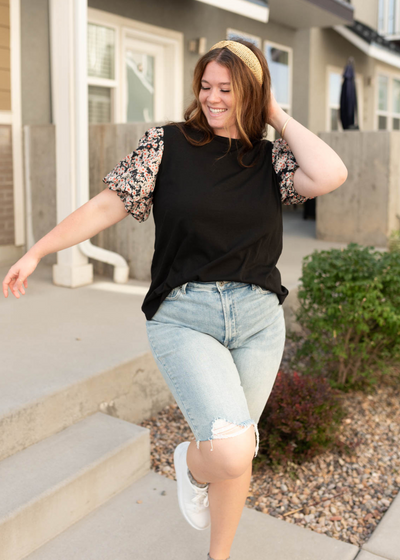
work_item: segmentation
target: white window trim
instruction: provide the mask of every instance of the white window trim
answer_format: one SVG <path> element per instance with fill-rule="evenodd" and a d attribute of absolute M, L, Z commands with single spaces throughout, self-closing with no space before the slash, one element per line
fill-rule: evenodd
<path fill-rule="evenodd" d="M 265 40 L 263 44 L 263 52 L 265 57 L 265 52 L 267 44 L 268 45 L 279 49 L 288 52 L 289 68 L 289 104 L 280 104 L 281 107 L 286 110 L 290 116 L 292 109 L 293 102 L 292 104 L 293 82 L 293 48 L 286 45 L 277 43 L 269 40 Z"/>
<path fill-rule="evenodd" d="M 330 73 L 343 74 L 344 68 L 332 65 L 327 65 L 326 70 L 326 100 L 325 104 L 326 110 L 326 131 L 331 131 L 330 104 L 330 92 L 329 88 L 330 84 Z M 363 117 L 364 113 L 363 108 L 363 75 L 360 73 L 356 73 L 355 78 L 357 98 L 357 114 L 359 130 L 363 130 Z M 343 131 L 340 115 L 338 117 L 339 131 Z M 337 107 L 340 109 L 340 99 Z"/>
<path fill-rule="evenodd" d="M 385 68 L 377 66 L 375 76 L 374 106 L 375 110 L 374 115 L 374 129 L 378 131 L 378 116 L 387 116 L 389 127 L 385 130 L 390 131 L 393 131 L 392 125 L 392 121 L 393 117 L 400 118 L 400 114 L 393 113 L 393 79 L 400 80 L 400 72 L 392 72 Z M 389 111 L 378 110 L 379 96 L 379 82 L 378 78 L 380 75 L 389 78 L 388 95 L 388 103 Z"/>
<path fill-rule="evenodd" d="M 113 88 L 112 103 L 112 122 L 118 123 L 122 123 L 126 122 L 126 116 L 123 111 L 122 72 L 123 62 L 122 58 L 123 54 L 123 47 L 126 36 L 134 32 L 135 36 L 145 38 L 148 40 L 156 40 L 159 44 L 166 45 L 170 45 L 174 52 L 174 56 L 176 60 L 174 80 L 176 91 L 174 98 L 173 120 L 182 120 L 183 108 L 183 52 L 184 38 L 183 33 L 138 21 L 93 8 L 88 8 L 88 23 L 93 23 L 116 29 L 115 62 L 115 80 L 106 80 L 92 77 L 88 77 L 88 85 L 101 85 Z"/>
<path fill-rule="evenodd" d="M 269 22 L 269 7 L 265 6 L 245 0 L 196 0 L 203 3 L 234 13 L 265 23 Z"/>
<path fill-rule="evenodd" d="M 252 39 L 256 42 L 256 46 L 261 50 L 262 48 L 262 44 L 261 37 L 253 35 L 249 33 L 235 29 L 231 28 L 227 28 L 226 33 L 226 37 L 228 40 L 229 34 L 234 34 L 238 36 L 242 36 L 251 38 Z"/>

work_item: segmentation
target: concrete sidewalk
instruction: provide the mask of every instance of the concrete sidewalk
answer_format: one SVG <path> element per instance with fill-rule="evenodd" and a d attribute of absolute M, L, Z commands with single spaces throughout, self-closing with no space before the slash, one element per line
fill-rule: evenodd
<path fill-rule="evenodd" d="M 160 381 L 150 353 L 141 305 L 149 283 L 130 280 L 126 285 L 117 285 L 108 279 L 97 277 L 92 285 L 74 289 L 58 287 L 52 283 L 52 266 L 40 264 L 28 281 L 27 293 L 18 300 L 10 293 L 6 300 L 3 295 L 0 306 L 0 332 L 2 351 L 0 382 L 0 452 L 7 447 L 8 461 L 48 440 L 50 447 L 62 431 L 95 413 L 108 391 L 120 388 L 120 401 L 107 402 L 103 412 L 135 423 L 135 413 L 144 418 L 152 415 L 152 409 L 139 408 L 149 399 L 161 409 L 168 401 L 167 393 L 157 394 Z M 191 531 L 178 512 L 175 482 L 150 472 L 54 538 L 30 554 L 32 560 L 91 558 L 107 560 L 122 560 L 133 557 L 138 560 L 183 559 L 188 557 L 201 559 L 208 532 Z M 233 560 L 244 558 L 276 560 L 390 560 L 400 560 L 400 541 L 397 529 L 400 525 L 400 503 L 397 497 L 362 552 L 356 547 L 245 508 L 235 541 Z M 313 251 L 346 245 L 315 240 L 315 221 L 303 221 L 300 212 L 284 212 L 284 248 L 278 267 L 281 272 L 282 284 L 294 292 L 301 275 L 302 258 Z M 0 275 L 3 280 L 11 264 L 0 266 Z M 142 507 L 137 507 L 136 499 L 143 499 Z M 164 488 L 168 495 L 159 495 Z M 178 542 L 181 548 L 173 550 Z M 133 403 L 133 393 L 138 400 Z"/>

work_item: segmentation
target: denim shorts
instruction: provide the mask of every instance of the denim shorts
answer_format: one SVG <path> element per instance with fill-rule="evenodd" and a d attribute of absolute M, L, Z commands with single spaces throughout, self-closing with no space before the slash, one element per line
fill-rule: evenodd
<path fill-rule="evenodd" d="M 173 288 L 150 320 L 146 320 L 146 328 L 151 351 L 158 367 L 194 435 L 199 449 L 199 442 L 209 440 L 212 448 L 212 439 L 234 436 L 254 424 L 256 436 L 256 457 L 259 445 L 258 422 L 272 390 L 282 358 L 286 333 L 283 309 L 276 294 L 255 284 L 232 281 L 198 282 L 192 281 Z M 228 433 L 228 425 L 232 430 L 232 423 L 236 429 L 235 433 Z"/>

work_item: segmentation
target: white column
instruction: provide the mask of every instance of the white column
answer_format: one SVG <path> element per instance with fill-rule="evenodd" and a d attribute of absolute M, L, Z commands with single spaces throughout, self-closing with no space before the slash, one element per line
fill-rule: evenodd
<path fill-rule="evenodd" d="M 86 67 L 87 0 L 50 0 L 51 79 L 53 120 L 56 130 L 56 182 L 57 224 L 88 200 L 88 143 L 87 80 Z M 76 287 L 92 283 L 93 279 L 93 267 L 77 245 L 57 253 L 57 264 L 53 266 L 53 284 L 70 287 Z"/>

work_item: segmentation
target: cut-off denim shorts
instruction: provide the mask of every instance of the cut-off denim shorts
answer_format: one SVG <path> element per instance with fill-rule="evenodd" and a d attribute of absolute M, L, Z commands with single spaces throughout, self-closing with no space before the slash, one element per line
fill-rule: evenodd
<path fill-rule="evenodd" d="M 258 422 L 272 390 L 282 358 L 286 335 L 283 309 L 276 294 L 255 284 L 232 281 L 217 281 L 213 282 L 188 282 L 172 289 L 151 319 L 146 321 L 146 329 L 152 354 L 160 371 L 195 437 L 198 449 L 200 441 L 209 440 L 212 448 L 212 439 L 236 436 L 254 424 L 256 438 L 255 457 L 258 453 L 259 443 Z"/>

